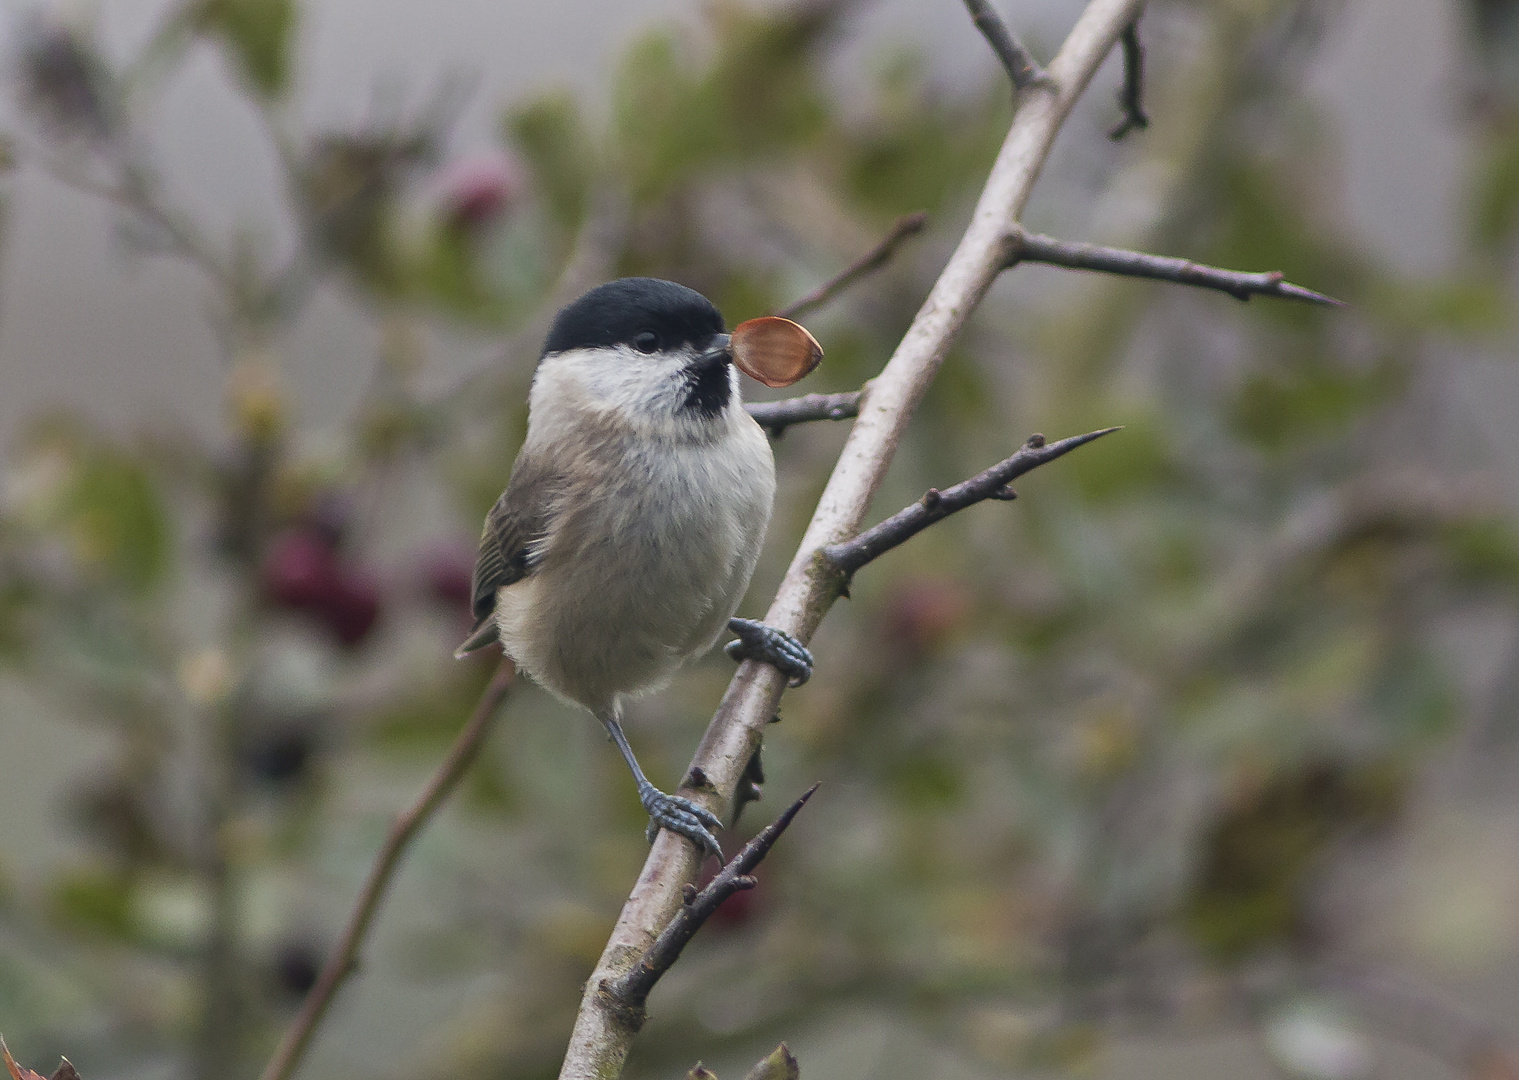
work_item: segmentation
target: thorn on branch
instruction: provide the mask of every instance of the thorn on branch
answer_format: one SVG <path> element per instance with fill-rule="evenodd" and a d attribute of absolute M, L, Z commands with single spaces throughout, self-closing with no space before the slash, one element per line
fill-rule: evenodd
<path fill-rule="evenodd" d="M 800 1075 L 798 1062 L 784 1041 L 769 1055 L 756 1064 L 746 1075 L 744 1080 L 799 1080 Z"/>
<path fill-rule="evenodd" d="M 46 1080 L 41 1075 L 30 1069 L 19 1065 L 14 1059 L 4 1041 L 0 1037 L 0 1052 L 10 1080 Z M 71 1062 L 66 1058 L 61 1058 L 60 1063 L 50 1080 L 79 1080 L 78 1074 Z"/>
<path fill-rule="evenodd" d="M 780 438 L 787 427 L 793 424 L 815 421 L 852 419 L 858 415 L 862 394 L 859 390 L 833 394 L 812 394 L 778 401 L 745 403 L 749 414 L 776 439 Z"/>
<path fill-rule="evenodd" d="M 662 975 L 675 963 L 690 940 L 724 901 L 738 892 L 753 888 L 757 883 L 751 872 L 766 856 L 800 810 L 820 786 L 815 783 L 776 819 L 757 834 L 726 864 L 706 887 L 698 890 L 688 883 L 682 890 L 683 905 L 631 970 L 621 977 L 603 982 L 602 991 L 623 1016 L 640 1018 L 649 993 Z"/>
<path fill-rule="evenodd" d="M 800 1075 L 797 1060 L 784 1042 L 758 1063 L 745 1075 L 744 1080 L 799 1080 Z M 687 1074 L 686 1080 L 717 1080 L 716 1075 L 699 1062 Z"/>
<path fill-rule="evenodd" d="M 898 218 L 886 236 L 849 266 L 809 293 L 774 312 L 778 316 L 795 320 L 825 305 L 839 294 L 888 263 L 904 241 L 921 232 L 927 226 L 928 214 L 921 211 Z"/>
<path fill-rule="evenodd" d="M 988 0 L 963 0 L 976 27 L 991 47 L 1013 83 L 1015 94 L 1035 85 L 1049 85 L 1049 76 L 1011 31 L 1001 16 Z"/>
<path fill-rule="evenodd" d="M 1346 307 L 1343 301 L 1288 283 L 1281 271 L 1251 273 L 1213 267 L 1178 258 L 1058 239 L 1020 230 L 1013 239 L 1004 270 L 1022 262 L 1034 262 L 1096 272 L 1166 281 L 1224 292 L 1244 302 L 1257 295 L 1296 300 L 1325 306 Z"/>
<path fill-rule="evenodd" d="M 1110 140 L 1120 141 L 1132 131 L 1146 129 L 1150 122 L 1142 106 L 1143 84 L 1143 50 L 1138 31 L 1138 19 L 1124 28 L 1121 39 L 1124 74 L 1123 86 L 1119 94 L 1119 102 L 1123 112 L 1123 119 L 1109 134 Z"/>
<path fill-rule="evenodd" d="M 972 478 L 945 490 L 931 489 L 917 502 L 850 540 L 828 546 L 823 549 L 824 558 L 844 577 L 846 591 L 849 578 L 861 567 L 952 513 L 988 499 L 1006 500 L 1015 496 L 1008 486 L 1012 480 L 1089 442 L 1120 429 L 1111 427 L 1049 443 L 1040 435 L 1031 436 L 1017 453 Z"/>

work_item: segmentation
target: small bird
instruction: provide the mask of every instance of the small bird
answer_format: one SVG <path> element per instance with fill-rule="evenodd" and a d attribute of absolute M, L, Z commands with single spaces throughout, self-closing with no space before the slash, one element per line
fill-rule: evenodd
<path fill-rule="evenodd" d="M 765 433 L 742 407 L 732 341 L 719 311 L 700 293 L 669 281 L 629 277 L 596 287 L 558 313 L 547 336 L 529 396 L 529 428 L 504 492 L 486 518 L 472 584 L 474 630 L 454 654 L 461 657 L 497 642 L 521 670 L 554 694 L 595 714 L 633 772 L 641 803 L 650 816 L 649 840 L 663 827 L 718 855 L 719 818 L 686 798 L 665 794 L 646 780 L 619 722 L 624 702 L 663 687 L 683 662 L 710 649 L 727 626 L 740 637 L 728 646 L 730 656 L 773 663 L 797 686 L 811 675 L 812 656 L 793 636 L 756 622 L 732 618 L 752 576 L 770 519 L 775 486 L 773 457 Z"/>

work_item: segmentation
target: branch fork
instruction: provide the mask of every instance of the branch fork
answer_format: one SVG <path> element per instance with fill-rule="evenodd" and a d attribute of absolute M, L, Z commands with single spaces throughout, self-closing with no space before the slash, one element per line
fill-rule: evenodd
<path fill-rule="evenodd" d="M 641 1027 L 645 1017 L 644 1006 L 649 993 L 660 978 L 676 961 L 695 934 L 726 900 L 738 892 L 754 888 L 758 883 L 752 872 L 771 850 L 797 814 L 818 789 L 816 782 L 772 822 L 766 826 L 735 855 L 703 889 L 688 881 L 681 887 L 681 906 L 637 962 L 622 976 L 598 980 L 598 995 L 634 1033 Z"/>

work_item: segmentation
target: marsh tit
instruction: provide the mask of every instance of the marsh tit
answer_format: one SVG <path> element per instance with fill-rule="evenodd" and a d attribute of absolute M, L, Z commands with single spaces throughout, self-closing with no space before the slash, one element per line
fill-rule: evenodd
<path fill-rule="evenodd" d="M 749 340 L 760 353 L 775 335 L 738 329 L 730 339 L 719 311 L 701 294 L 670 281 L 631 277 L 596 287 L 558 313 L 546 339 L 530 392 L 528 430 L 505 491 L 487 516 L 473 578 L 474 630 L 455 654 L 460 657 L 497 642 L 518 667 L 558 697 L 590 710 L 603 724 L 633 773 L 641 803 L 650 816 L 649 838 L 662 826 L 717 854 L 720 819 L 688 799 L 663 793 L 645 778 L 619 723 L 624 702 L 664 686 L 683 662 L 708 650 L 727 627 L 740 635 L 729 655 L 772 662 L 798 684 L 811 674 L 812 656 L 793 637 L 762 624 L 731 618 L 747 588 L 765 536 L 775 489 L 773 457 L 765 433 L 742 407 L 733 350 Z"/>

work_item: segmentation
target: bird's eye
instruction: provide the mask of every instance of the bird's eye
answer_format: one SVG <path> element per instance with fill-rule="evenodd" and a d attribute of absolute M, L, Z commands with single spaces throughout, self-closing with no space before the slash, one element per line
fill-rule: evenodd
<path fill-rule="evenodd" d="M 659 339 L 657 334 L 652 331 L 644 331 L 635 336 L 632 343 L 637 350 L 646 354 L 651 354 L 657 351 L 659 347 Z"/>

